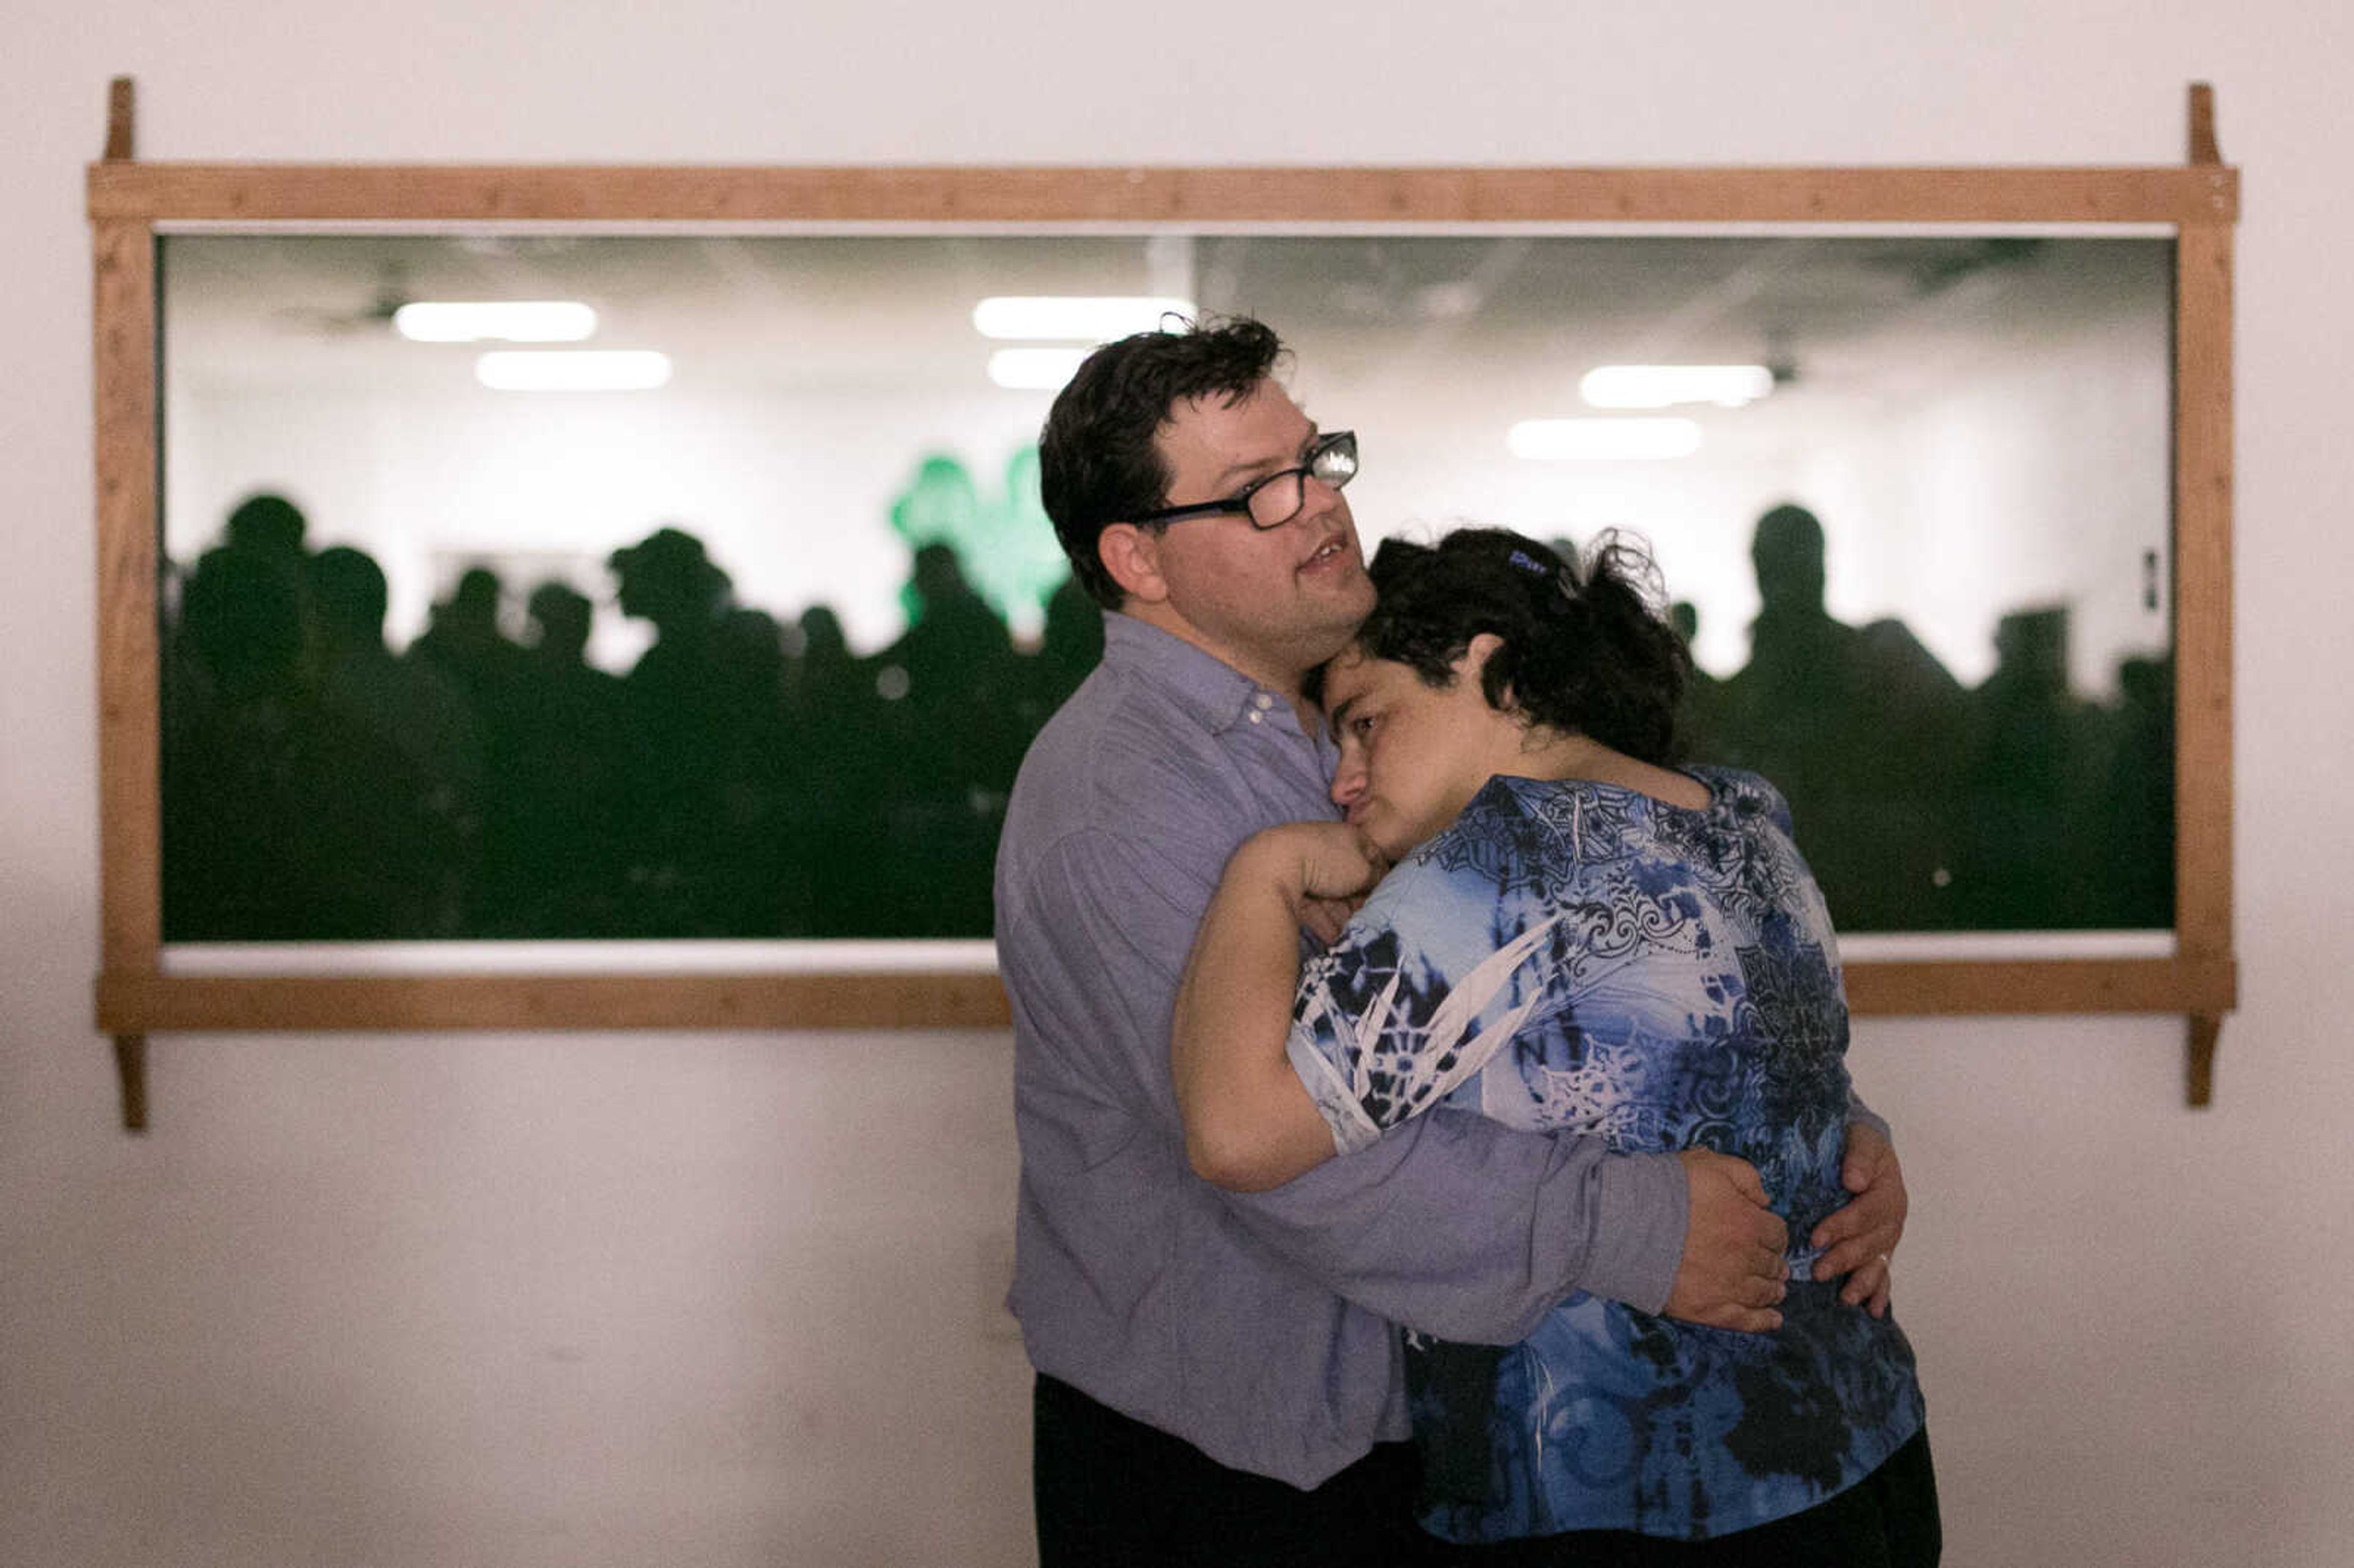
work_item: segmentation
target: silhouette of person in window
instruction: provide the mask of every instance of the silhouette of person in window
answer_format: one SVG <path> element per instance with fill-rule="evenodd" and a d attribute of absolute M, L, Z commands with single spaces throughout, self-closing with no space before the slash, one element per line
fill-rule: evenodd
<path fill-rule="evenodd" d="M 2096 923 L 2117 928 L 2170 927 L 2173 924 L 2174 773 L 2173 662 L 2168 656 L 2126 659 L 2118 665 L 2119 705 L 2105 779 L 2098 788 L 2103 845 L 2100 884 L 2109 899 Z"/>
<path fill-rule="evenodd" d="M 298 939 L 309 934 L 311 851 L 305 838 L 317 741 L 310 654 L 309 609 L 298 559 L 226 544 L 204 552 L 187 576 L 180 599 L 162 739 L 164 937 L 173 941 Z"/>
<path fill-rule="evenodd" d="M 310 557 L 306 566 L 313 610 L 319 760 L 325 776 L 310 810 L 315 862 L 309 872 L 321 905 L 319 936 L 425 938 L 460 936 L 467 925 L 482 825 L 482 757 L 476 723 L 462 694 L 429 664 L 395 656 L 383 637 L 387 586 L 377 562 L 359 549 L 335 546 Z"/>
<path fill-rule="evenodd" d="M 1964 905 L 1971 924 L 1995 929 L 2079 927 L 2099 924 L 2105 899 L 2103 834 L 2089 828 L 2083 815 L 2105 780 L 2104 716 L 2071 694 L 2067 675 L 2068 611 L 2049 606 L 2007 613 L 1997 626 L 1998 667 L 1975 694 L 1977 740 L 1965 770 L 1972 803 L 1965 851 Z"/>
<path fill-rule="evenodd" d="M 665 525 L 638 543 L 610 556 L 623 614 L 652 622 L 657 638 L 623 679 L 623 705 L 630 744 L 623 766 L 623 790 L 632 828 L 626 879 L 634 928 L 645 935 L 720 937 L 760 934 L 771 924 L 765 890 L 751 885 L 760 849 L 769 730 L 780 700 L 780 652 L 761 652 L 729 622 L 734 605 L 730 578 L 709 559 L 699 538 Z"/>
<path fill-rule="evenodd" d="M 885 801 L 889 873 L 880 880 L 896 894 L 869 916 L 908 935 L 986 936 L 991 922 L 990 878 L 997 832 L 1027 734 L 1023 727 L 1022 672 L 1006 624 L 968 583 L 953 546 L 936 541 L 915 551 L 910 586 L 914 621 L 905 634 L 875 660 L 894 753 L 903 764 L 893 771 Z"/>
<path fill-rule="evenodd" d="M 1858 630 L 1837 620 L 1826 609 L 1826 534 L 1813 512 L 1784 503 L 1760 516 L 1751 549 L 1762 609 L 1752 624 L 1750 662 L 1724 683 L 1716 704 L 1722 724 L 1716 758 L 1753 768 L 1776 781 L 1790 803 L 1797 843 L 1817 875 L 1835 920 L 1849 930 L 1925 930 L 1966 925 L 1955 889 L 1957 850 L 1952 781 L 1964 737 L 1961 688 L 1901 622 L 1888 619 Z"/>
<path fill-rule="evenodd" d="M 526 601 L 531 633 L 514 666 L 506 719 L 494 738 L 497 785 L 485 825 L 482 924 L 487 935 L 626 936 L 620 895 L 622 699 L 620 680 L 586 661 L 595 607 L 586 596 L 560 581 L 536 586 Z"/>
<path fill-rule="evenodd" d="M 296 560 L 304 554 L 307 517 L 296 505 L 281 494 L 263 491 L 248 497 L 231 511 L 223 529 L 227 546 L 253 552 L 278 560 Z"/>
<path fill-rule="evenodd" d="M 426 630 L 409 646 L 409 655 L 430 664 L 463 693 L 475 709 L 478 721 L 488 728 L 504 725 L 521 652 L 497 624 L 504 588 L 497 575 L 487 567 L 476 566 L 462 571 L 448 598 L 434 606 Z"/>
<path fill-rule="evenodd" d="M 1045 601 L 1041 643 L 1033 659 L 1028 728 L 1034 733 L 1100 662 L 1104 646 L 1103 610 L 1075 577 L 1066 577 Z"/>

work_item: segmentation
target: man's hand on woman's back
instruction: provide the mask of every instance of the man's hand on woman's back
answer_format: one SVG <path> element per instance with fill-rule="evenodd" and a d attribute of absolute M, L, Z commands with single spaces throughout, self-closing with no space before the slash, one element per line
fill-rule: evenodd
<path fill-rule="evenodd" d="M 1822 1253 L 1812 1272 L 1819 1281 L 1845 1277 L 1840 1298 L 1849 1304 L 1864 1307 L 1874 1318 L 1884 1317 L 1890 1302 L 1892 1255 L 1902 1239 L 1910 1205 L 1899 1160 L 1887 1139 L 1870 1122 L 1857 1121 L 1850 1125 L 1848 1146 L 1842 1166 L 1842 1183 L 1854 1199 L 1817 1225 L 1810 1240 Z"/>
<path fill-rule="evenodd" d="M 1683 1251 L 1663 1315 L 1712 1327 L 1754 1332 L 1768 1331 L 1781 1327 L 1781 1314 L 1773 1308 L 1785 1296 L 1787 1225 L 1767 1207 L 1767 1197 L 1756 1170 L 1744 1160 L 1702 1148 L 1679 1152 L 1686 1177 L 1690 1204 Z"/>

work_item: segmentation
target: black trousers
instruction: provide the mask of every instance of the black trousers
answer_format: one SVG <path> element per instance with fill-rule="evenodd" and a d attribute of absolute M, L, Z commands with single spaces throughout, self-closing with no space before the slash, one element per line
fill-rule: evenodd
<path fill-rule="evenodd" d="M 1311 1491 L 1218 1464 L 1188 1443 L 1126 1416 L 1057 1380 L 1040 1374 L 1034 1395 L 1034 1485 L 1041 1568 L 1419 1568 L 1442 1562 L 1441 1547 L 1413 1522 L 1418 1465 L 1410 1444 L 1385 1444 Z"/>
<path fill-rule="evenodd" d="M 1709 1540 L 1686 1542 L 1617 1531 L 1586 1531 L 1455 1550 L 1445 1561 L 1484 1568 L 1935 1568 L 1942 1552 L 1942 1533 L 1932 1460 L 1925 1428 L 1864 1479 L 1832 1499 L 1795 1515 Z"/>

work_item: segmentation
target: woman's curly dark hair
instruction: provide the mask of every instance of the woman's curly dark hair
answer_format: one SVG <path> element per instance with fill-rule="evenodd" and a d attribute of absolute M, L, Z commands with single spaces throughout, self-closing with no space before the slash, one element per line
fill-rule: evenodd
<path fill-rule="evenodd" d="M 1558 730 L 1577 732 L 1639 760 L 1664 767 L 1676 759 L 1676 714 L 1692 666 L 1684 641 L 1659 613 L 1664 593 L 1658 568 L 1642 546 L 1614 533 L 1601 536 L 1581 560 L 1510 530 L 1456 530 L 1429 546 L 1392 538 L 1382 545 L 1369 569 L 1379 594 L 1376 607 L 1358 632 L 1355 646 L 1363 655 L 1405 664 L 1432 687 L 1445 687 L 1454 680 L 1452 666 L 1479 634 L 1492 634 L 1502 641 L 1482 670 L 1482 693 L 1490 705 Z M 1320 696 L 1320 670 L 1310 695 Z"/>

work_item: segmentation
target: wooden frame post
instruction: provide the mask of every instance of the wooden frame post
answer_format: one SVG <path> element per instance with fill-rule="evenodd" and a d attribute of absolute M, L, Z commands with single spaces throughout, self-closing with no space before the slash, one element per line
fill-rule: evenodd
<path fill-rule="evenodd" d="M 153 225 L 114 217 L 94 224 L 94 379 L 99 531 L 101 792 L 106 843 L 101 868 L 101 916 L 105 969 L 108 973 L 157 974 L 161 942 L 160 749 L 160 650 L 155 612 L 157 587 L 155 300 Z M 114 1046 L 123 1125 L 131 1132 L 146 1130 L 145 1034 L 135 1029 L 115 1033 Z M 110 84 L 105 161 L 128 166 L 134 153 L 135 90 L 132 78 L 117 77 Z"/>

